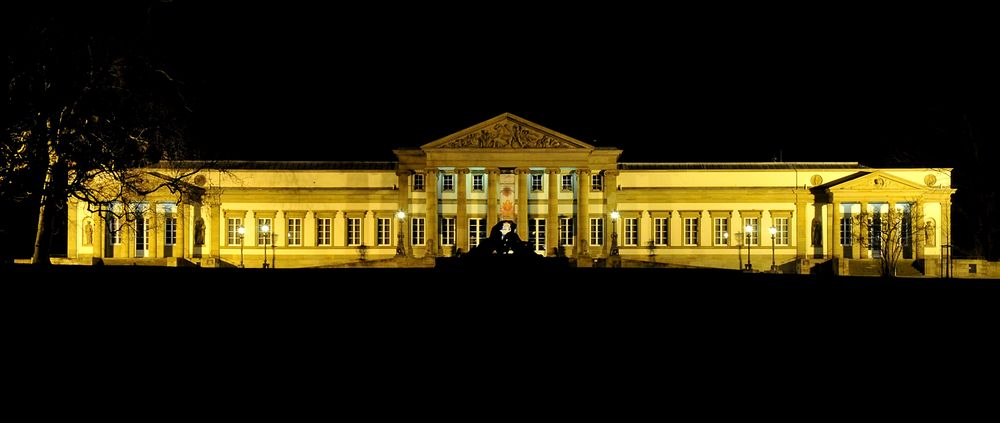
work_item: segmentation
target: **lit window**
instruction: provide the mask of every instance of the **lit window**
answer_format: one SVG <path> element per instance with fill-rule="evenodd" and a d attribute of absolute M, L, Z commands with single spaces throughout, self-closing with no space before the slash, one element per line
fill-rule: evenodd
<path fill-rule="evenodd" d="M 327 246 L 331 245 L 331 218 L 318 218 L 317 221 L 317 245 L 322 246 Z"/>
<path fill-rule="evenodd" d="M 239 234 L 238 230 L 242 225 L 242 218 L 228 218 L 227 221 L 227 245 L 233 245 L 240 244 L 241 240 L 240 239 L 241 235 Z"/>
<path fill-rule="evenodd" d="M 469 236 L 470 248 L 478 246 L 481 241 L 486 238 L 485 218 L 473 218 L 469 220 Z"/>
<path fill-rule="evenodd" d="M 543 190 L 542 179 L 543 179 L 541 174 L 530 174 L 530 188 L 532 192 L 539 192 Z"/>
<path fill-rule="evenodd" d="M 591 179 L 591 191 L 603 191 L 603 175 L 597 174 L 592 174 Z"/>
<path fill-rule="evenodd" d="M 301 246 L 302 240 L 301 238 L 302 220 L 301 218 L 289 218 L 287 224 L 288 222 L 288 246 Z"/>
<path fill-rule="evenodd" d="M 424 189 L 424 174 L 414 174 L 413 177 L 414 184 L 413 185 L 413 190 L 416 191 L 423 191 Z"/>
<path fill-rule="evenodd" d="M 418 245 L 420 246 L 425 245 L 425 223 L 424 218 L 417 218 L 415 217 L 411 219 L 411 241 L 412 245 Z"/>
<path fill-rule="evenodd" d="M 573 223 L 574 222 L 573 218 L 560 218 L 560 245 L 569 246 L 574 245 L 575 229 Z"/>
<path fill-rule="evenodd" d="M 785 246 L 789 245 L 789 218 L 774 218 L 774 226 L 776 230 L 775 237 L 775 245 L 780 245 Z"/>
<path fill-rule="evenodd" d="M 391 218 L 378 218 L 377 223 L 377 245 L 382 246 L 391 245 Z"/>
<path fill-rule="evenodd" d="M 456 175 L 450 174 L 444 174 L 442 180 L 442 191 L 454 191 L 454 176 Z"/>
<path fill-rule="evenodd" d="M 843 246 L 852 246 L 853 230 L 853 217 L 849 216 L 842 217 L 840 222 L 841 228 L 840 241 Z"/>
<path fill-rule="evenodd" d="M 728 218 L 713 218 L 714 245 L 727 245 L 728 243 L 726 236 L 729 230 L 728 227 Z"/>
<path fill-rule="evenodd" d="M 590 246 L 598 246 L 603 245 L 603 218 L 590 218 Z"/>
<path fill-rule="evenodd" d="M 755 217 L 751 218 L 744 218 L 744 229 L 746 226 L 750 226 L 753 228 L 749 234 L 749 245 L 754 246 L 759 245 L 759 219 Z M 743 233 L 743 242 L 746 242 L 747 233 Z"/>
<path fill-rule="evenodd" d="M 669 219 L 664 217 L 665 218 L 654 218 L 654 245 L 664 246 L 668 244 L 668 235 Z"/>
<path fill-rule="evenodd" d="M 572 179 L 572 175 L 566 174 L 568 175 L 561 175 L 561 190 L 566 191 L 572 191 L 573 187 Z"/>
<path fill-rule="evenodd" d="M 472 175 L 472 185 L 473 191 L 480 192 L 484 190 L 484 175 L 480 174 Z"/>
<path fill-rule="evenodd" d="M 121 228 L 120 221 L 117 217 L 113 215 L 109 215 L 107 221 L 107 232 L 112 244 L 117 245 L 121 243 Z"/>
<path fill-rule="evenodd" d="M 684 245 L 691 246 L 698 245 L 698 241 L 697 237 L 698 233 L 698 218 L 684 218 Z"/>
<path fill-rule="evenodd" d="M 354 246 L 361 245 L 362 242 L 361 237 L 361 229 L 362 225 L 361 218 L 347 218 L 347 245 Z"/>
<path fill-rule="evenodd" d="M 455 218 L 442 218 L 441 233 L 441 245 L 454 245 L 455 241 Z"/>
<path fill-rule="evenodd" d="M 537 218 L 529 220 L 529 242 L 533 247 L 535 251 L 545 255 L 546 227 L 546 219 L 542 218 Z"/>
<path fill-rule="evenodd" d="M 638 219 L 634 218 L 624 218 L 624 238 L 623 243 L 627 246 L 634 246 L 638 245 Z"/>
<path fill-rule="evenodd" d="M 176 245 L 176 232 L 177 218 L 173 217 L 165 217 L 165 234 L 164 245 Z"/>

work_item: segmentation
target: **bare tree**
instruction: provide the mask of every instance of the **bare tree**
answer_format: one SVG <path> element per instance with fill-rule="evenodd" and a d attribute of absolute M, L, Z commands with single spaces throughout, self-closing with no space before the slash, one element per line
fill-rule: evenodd
<path fill-rule="evenodd" d="M 852 239 L 862 248 L 872 250 L 872 254 L 880 261 L 880 272 L 883 277 L 892 277 L 896 275 L 897 264 L 903 253 L 904 249 L 911 247 L 913 234 L 920 232 L 913 226 L 914 220 L 909 209 L 902 209 L 890 208 L 886 213 L 863 210 L 852 218 L 855 230 L 852 231 Z"/>
<path fill-rule="evenodd" d="M 62 208 L 69 197 L 83 201 L 101 214 L 117 214 L 125 221 L 137 211 L 133 205 L 149 194 L 164 188 L 181 196 L 193 193 L 194 186 L 184 180 L 201 170 L 163 167 L 155 172 L 147 169 L 160 161 L 186 158 L 184 116 L 190 111 L 182 94 L 180 84 L 164 69 L 156 66 L 137 43 L 138 34 L 120 34 L 116 37 L 88 31 L 71 18 L 44 20 L 25 30 L 21 42 L 8 56 L 8 95 L 11 112 L 5 128 L 9 144 L 2 149 L 3 171 L 0 175 L 0 197 L 38 198 L 38 219 L 32 263 L 45 264 L 49 263 L 49 241 L 55 208 Z"/>

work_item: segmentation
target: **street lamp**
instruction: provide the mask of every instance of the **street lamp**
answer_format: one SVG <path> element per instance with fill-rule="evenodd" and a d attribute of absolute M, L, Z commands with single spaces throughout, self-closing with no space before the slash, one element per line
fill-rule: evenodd
<path fill-rule="evenodd" d="M 266 254 L 267 256 L 267 248 L 268 234 L 270 230 L 269 225 L 265 224 L 260 227 L 260 231 L 264 234 L 264 244 L 263 251 L 264 255 L 263 268 L 268 268 L 268 264 Z"/>
<path fill-rule="evenodd" d="M 729 244 L 729 235 L 728 231 L 724 231 L 723 234 L 724 241 L 724 245 L 728 246 Z"/>
<path fill-rule="evenodd" d="M 244 252 L 243 252 L 245 229 L 242 225 L 237 229 L 239 236 L 240 240 L 241 252 L 241 259 L 239 267 L 244 269 Z"/>
<path fill-rule="evenodd" d="M 752 271 L 752 267 L 750 254 L 751 240 L 751 234 L 753 230 L 753 225 L 746 225 L 744 229 L 746 234 L 746 240 L 748 252 L 748 259 L 746 269 L 748 271 Z"/>
<path fill-rule="evenodd" d="M 772 272 L 776 271 L 777 268 L 775 262 L 775 238 L 777 230 L 773 225 L 769 230 L 771 235 L 772 241 L 771 246 L 772 244 L 772 263 L 771 270 Z"/>
<path fill-rule="evenodd" d="M 397 219 L 399 219 L 397 246 L 396 249 L 396 257 L 402 257 L 406 255 L 404 243 L 404 237 L 403 233 L 404 229 L 404 225 L 406 214 L 404 210 L 399 210 L 396 214 Z"/>
<path fill-rule="evenodd" d="M 617 244 L 617 234 L 616 230 L 617 226 L 617 221 L 620 216 L 620 214 L 616 209 L 609 214 L 612 220 L 612 226 L 613 230 L 611 240 L 610 256 L 618 256 L 619 252 Z"/>

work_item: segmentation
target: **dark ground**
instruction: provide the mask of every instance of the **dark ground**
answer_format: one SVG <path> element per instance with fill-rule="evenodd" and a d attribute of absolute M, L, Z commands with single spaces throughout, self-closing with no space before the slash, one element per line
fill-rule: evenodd
<path fill-rule="evenodd" d="M 18 265 L 1 270 L 8 368 L 28 375 L 13 382 L 22 397 L 57 389 L 72 392 L 66 405 L 76 413 L 105 412 L 122 404 L 172 416 L 201 405 L 231 407 L 240 413 L 289 416 L 302 412 L 298 405 L 334 404 L 333 415 L 359 409 L 378 414 L 490 415 L 517 416 L 541 407 L 550 413 L 622 416 L 664 401 L 677 402 L 670 410 L 697 409 L 712 413 L 847 414 L 854 408 L 928 396 L 929 389 L 976 393 L 963 378 L 982 378 L 995 334 L 997 281 L 837 278 L 671 269 L 383 269 L 227 269 L 61 266 L 43 270 Z"/>

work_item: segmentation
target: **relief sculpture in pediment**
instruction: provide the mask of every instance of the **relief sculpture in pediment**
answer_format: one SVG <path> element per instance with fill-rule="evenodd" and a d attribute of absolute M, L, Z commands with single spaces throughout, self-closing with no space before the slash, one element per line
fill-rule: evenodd
<path fill-rule="evenodd" d="M 566 143 L 523 126 L 507 122 L 497 124 L 490 128 L 482 129 L 456 139 L 441 146 L 441 148 L 498 148 L 502 149 L 529 148 L 567 148 L 571 147 Z"/>

